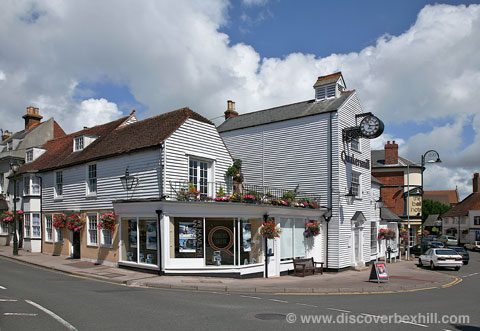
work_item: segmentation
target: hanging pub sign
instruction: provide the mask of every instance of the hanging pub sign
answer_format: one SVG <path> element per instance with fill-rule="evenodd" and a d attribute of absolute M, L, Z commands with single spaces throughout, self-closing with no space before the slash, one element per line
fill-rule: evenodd
<path fill-rule="evenodd" d="M 409 215 L 412 216 L 421 216 L 422 214 L 422 196 L 410 196 L 408 200 L 409 200 L 409 207 L 408 205 L 409 211 Z"/>
<path fill-rule="evenodd" d="M 386 263 L 384 262 L 374 262 L 371 271 L 369 281 L 377 281 L 378 283 L 383 282 L 387 282 L 389 281 L 389 277 L 387 272 Z"/>
<path fill-rule="evenodd" d="M 345 151 L 342 151 L 341 156 L 342 161 L 346 164 L 347 163 L 364 168 L 369 170 L 370 168 L 370 160 L 366 159 L 368 160 L 363 161 L 356 158 L 355 157 L 352 153 L 352 155 L 347 155 Z"/>

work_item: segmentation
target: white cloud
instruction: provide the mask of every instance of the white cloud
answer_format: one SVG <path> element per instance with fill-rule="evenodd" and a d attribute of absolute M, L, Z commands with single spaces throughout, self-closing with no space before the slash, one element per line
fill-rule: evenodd
<path fill-rule="evenodd" d="M 268 1 L 269 0 L 242 0 L 242 3 L 247 6 L 265 6 Z"/>
<path fill-rule="evenodd" d="M 463 199 L 471 193 L 472 193 L 472 184 L 473 172 L 460 168 L 448 168 L 438 165 L 429 165 L 426 166 L 424 173 L 424 184 L 425 190 L 453 190 L 457 188 L 459 193 L 460 199 Z"/>
<path fill-rule="evenodd" d="M 405 143 L 405 140 L 401 138 L 396 138 L 394 137 L 390 134 L 382 134 L 381 136 L 370 141 L 370 145 L 372 150 L 383 150 L 388 141 L 393 142 L 394 142 L 399 145 L 400 150 Z"/>
<path fill-rule="evenodd" d="M 375 44 L 360 51 L 347 54 L 335 54 L 322 58 L 311 54 L 293 53 L 283 58 L 262 58 L 251 46 L 242 44 L 231 45 L 228 36 L 218 31 L 226 22 L 229 3 L 221 0 L 185 1 L 168 1 L 146 0 L 139 2 L 116 0 L 99 1 L 1 1 L 0 6 L 0 42 L 2 49 L 0 68 L 6 78 L 2 80 L 0 117 L 9 130 L 20 130 L 23 125 L 21 119 L 27 105 L 38 106 L 45 117 L 54 116 L 68 132 L 121 116 L 117 106 L 103 99 L 76 100 L 75 87 L 80 83 L 113 83 L 127 86 L 138 101 L 150 107 L 148 113 L 138 115 L 144 117 L 187 106 L 210 118 L 222 115 L 228 99 L 236 101 L 237 110 L 241 113 L 314 98 L 312 86 L 317 76 L 342 70 L 348 86 L 357 90 L 366 111 L 372 111 L 385 122 L 387 130 L 389 123 L 443 121 L 433 129 L 414 136 L 406 142 L 397 139 L 406 155 L 414 158 L 430 148 L 439 150 L 447 168 L 457 169 L 465 161 L 471 167 L 480 164 L 480 155 L 474 150 L 480 141 L 478 109 L 476 102 L 476 93 L 480 88 L 480 5 L 452 6 L 444 5 L 426 6 L 408 31 L 398 36 L 382 36 Z M 462 153 L 462 126 L 466 118 L 473 118 L 476 130 L 475 142 Z M 245 4 L 264 5 L 264 0 L 246 0 Z M 383 136 L 373 144 L 385 144 Z M 467 174 L 457 171 L 458 176 Z"/>
<path fill-rule="evenodd" d="M 6 76 L 4 72 L 0 70 L 0 81 L 2 81 L 6 80 Z"/>

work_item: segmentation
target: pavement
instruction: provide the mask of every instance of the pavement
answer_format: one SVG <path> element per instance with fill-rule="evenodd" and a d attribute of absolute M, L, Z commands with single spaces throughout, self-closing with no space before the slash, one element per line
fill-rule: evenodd
<path fill-rule="evenodd" d="M 411 292 L 449 287 L 459 283 L 461 279 L 453 275 L 417 268 L 416 261 L 399 261 L 387 264 L 387 270 L 390 278 L 388 282 L 378 283 L 369 281 L 370 267 L 359 271 L 353 270 L 338 272 L 326 272 L 322 275 L 317 274 L 304 277 L 287 276 L 264 278 L 240 279 L 213 277 L 187 276 L 161 276 L 144 272 L 96 264 L 80 260 L 75 260 L 62 256 L 52 256 L 51 254 L 35 253 L 20 250 L 18 256 L 13 256 L 11 247 L 0 246 L 0 257 L 72 275 L 76 277 L 93 279 L 113 283 L 131 286 L 204 291 L 252 293 L 280 293 L 321 295 L 395 293 Z"/>

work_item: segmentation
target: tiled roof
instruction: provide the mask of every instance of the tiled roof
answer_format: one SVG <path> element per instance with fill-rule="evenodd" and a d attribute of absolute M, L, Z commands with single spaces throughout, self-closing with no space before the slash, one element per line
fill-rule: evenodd
<path fill-rule="evenodd" d="M 343 92 L 338 98 L 327 99 L 320 101 L 310 100 L 263 110 L 248 113 L 237 116 L 238 117 L 229 118 L 218 127 L 218 132 L 223 132 L 272 123 L 324 113 L 338 110 L 343 104 L 352 94 L 355 90 Z"/>
<path fill-rule="evenodd" d="M 425 221 L 424 220 L 423 226 L 441 226 L 441 222 L 442 223 L 439 219 L 439 214 L 430 214 Z"/>
<path fill-rule="evenodd" d="M 473 193 L 468 196 L 458 204 L 441 216 L 444 217 L 450 217 L 467 216 L 469 211 L 472 210 L 480 210 L 480 193 L 476 192 L 477 193 Z"/>
<path fill-rule="evenodd" d="M 186 121 L 190 118 L 209 124 L 214 125 L 211 121 L 194 112 L 188 108 L 182 108 L 171 112 L 159 115 L 121 127 L 118 127 L 130 117 L 124 117 L 112 122 L 86 129 L 55 139 L 49 141 L 41 147 L 48 150 L 35 161 L 24 165 L 20 170 L 22 172 L 36 170 L 43 171 L 57 169 L 130 152 L 133 151 L 158 146 Z M 73 141 L 75 136 L 90 135 L 98 137 L 97 139 L 81 151 L 73 152 Z"/>
<path fill-rule="evenodd" d="M 315 84 L 314 83 L 314 87 L 319 85 L 322 84 L 322 85 L 325 84 L 336 82 L 342 75 L 341 71 L 336 73 L 332 74 L 318 77 L 318 78 Z"/>
<path fill-rule="evenodd" d="M 457 190 L 440 190 L 436 191 L 424 191 L 424 194 L 422 198 L 440 202 L 448 206 L 453 204 L 457 204 L 459 202 Z"/>

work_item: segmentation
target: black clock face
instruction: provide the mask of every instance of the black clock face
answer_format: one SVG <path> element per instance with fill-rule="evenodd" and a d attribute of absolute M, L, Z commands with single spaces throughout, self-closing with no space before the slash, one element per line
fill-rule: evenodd
<path fill-rule="evenodd" d="M 383 124 L 377 117 L 370 115 L 368 116 L 367 116 L 361 121 L 360 126 L 360 130 L 362 134 L 365 138 L 375 138 L 379 136 L 380 136 L 383 131 Z"/>

